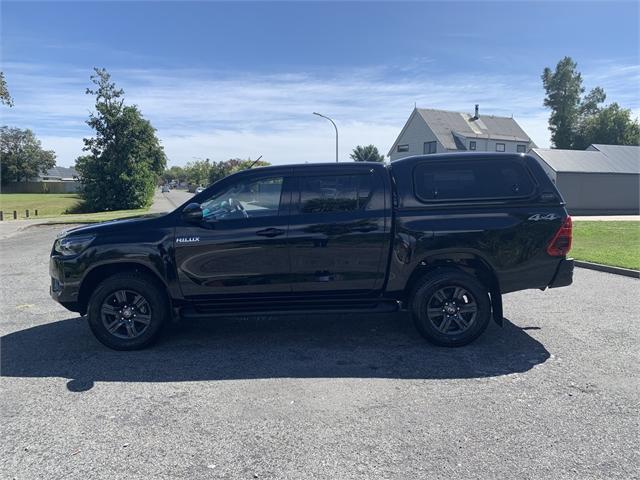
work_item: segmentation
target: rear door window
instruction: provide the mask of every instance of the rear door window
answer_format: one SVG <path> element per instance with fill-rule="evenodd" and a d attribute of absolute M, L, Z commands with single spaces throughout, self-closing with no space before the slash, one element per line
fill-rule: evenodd
<path fill-rule="evenodd" d="M 441 201 L 453 201 L 486 200 L 508 198 L 520 198 L 530 196 L 534 191 L 535 185 L 526 167 L 516 161 L 505 159 L 477 161 L 448 161 L 423 163 L 417 166 L 414 171 L 414 183 L 415 193 L 418 199 L 426 202 Z"/>
<path fill-rule="evenodd" d="M 300 178 L 300 195 L 298 205 L 299 213 L 313 213 L 346 212 L 366 209 L 372 194 L 373 187 L 372 182 L 372 175 L 353 174 L 355 175 L 309 176 Z"/>

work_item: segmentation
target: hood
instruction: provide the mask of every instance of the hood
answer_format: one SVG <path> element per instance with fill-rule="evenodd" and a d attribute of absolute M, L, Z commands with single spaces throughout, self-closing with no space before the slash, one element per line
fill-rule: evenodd
<path fill-rule="evenodd" d="M 167 216 L 167 213 L 158 213 L 156 214 L 146 214 L 134 217 L 113 220 L 66 229 L 59 233 L 58 237 L 71 236 L 90 234 L 96 234 L 111 233 L 123 230 L 130 230 L 134 228 L 145 227 L 150 227 L 159 220 Z"/>

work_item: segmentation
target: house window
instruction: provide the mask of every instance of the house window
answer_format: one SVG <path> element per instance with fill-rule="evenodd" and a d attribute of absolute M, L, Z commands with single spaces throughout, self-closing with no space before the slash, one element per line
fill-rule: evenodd
<path fill-rule="evenodd" d="M 505 144 L 503 143 L 496 143 L 496 152 L 505 152 Z"/>
<path fill-rule="evenodd" d="M 397 148 L 397 152 L 408 152 L 409 150 L 409 146 L 408 144 L 404 144 L 402 145 L 398 145 Z"/>
<path fill-rule="evenodd" d="M 423 153 L 426 154 L 431 154 L 436 153 L 437 146 L 437 142 L 433 141 L 431 142 L 424 142 L 424 146 Z"/>
<path fill-rule="evenodd" d="M 477 150 L 476 149 L 476 141 L 470 141 L 469 145 L 469 149 L 473 151 Z"/>
<path fill-rule="evenodd" d="M 518 144 L 517 147 L 517 153 L 525 153 L 526 151 L 526 145 Z"/>

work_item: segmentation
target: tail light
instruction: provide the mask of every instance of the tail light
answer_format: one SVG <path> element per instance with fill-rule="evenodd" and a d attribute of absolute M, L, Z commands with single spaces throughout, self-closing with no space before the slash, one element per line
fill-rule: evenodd
<path fill-rule="evenodd" d="M 572 244 L 572 220 L 570 216 L 567 216 L 562 225 L 547 246 L 547 253 L 551 256 L 563 256 L 567 255 L 571 248 Z"/>

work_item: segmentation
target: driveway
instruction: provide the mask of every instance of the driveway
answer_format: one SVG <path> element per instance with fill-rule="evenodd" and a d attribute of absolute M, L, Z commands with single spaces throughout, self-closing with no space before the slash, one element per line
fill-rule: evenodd
<path fill-rule="evenodd" d="M 470 478 L 565 479 L 638 478 L 640 385 L 639 280 L 577 269 L 574 286 L 558 290 L 521 292 L 505 296 L 506 327 L 491 326 L 475 344 L 459 349 L 434 348 L 419 337 L 405 314 L 389 315 L 226 319 L 199 323 L 169 332 L 156 347 L 140 352 L 115 352 L 102 347 L 92 336 L 85 321 L 48 299 L 47 256 L 58 227 L 45 226 L 28 229 L 0 241 L 1 288 L 0 357 L 2 392 L 0 463 L 4 478 L 94 478 L 365 479 Z"/>

